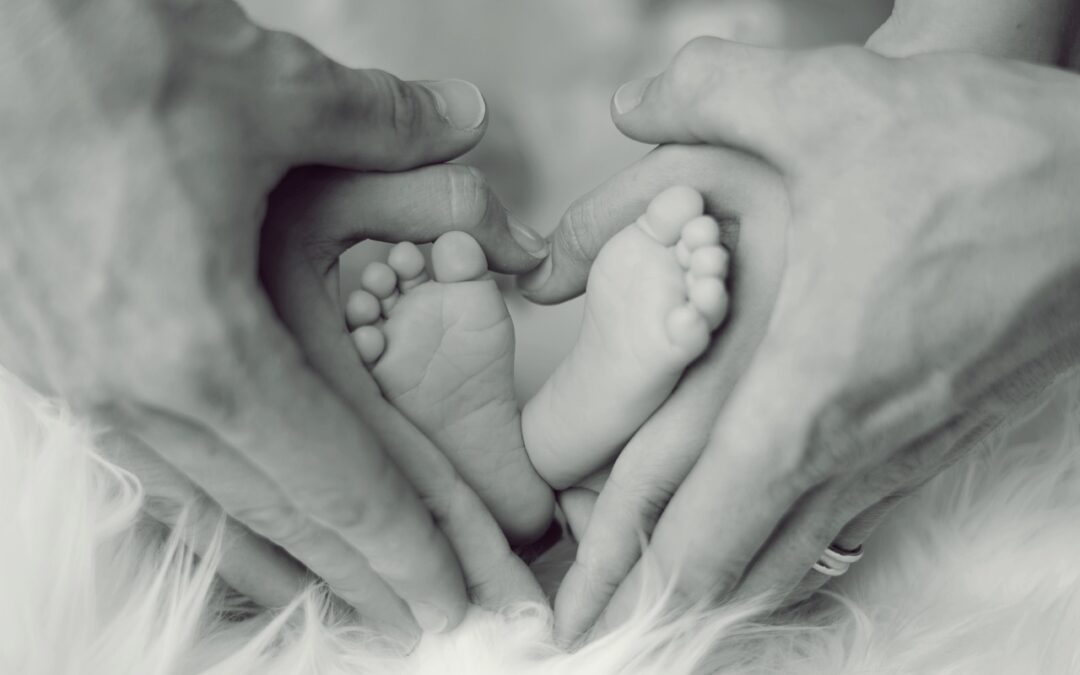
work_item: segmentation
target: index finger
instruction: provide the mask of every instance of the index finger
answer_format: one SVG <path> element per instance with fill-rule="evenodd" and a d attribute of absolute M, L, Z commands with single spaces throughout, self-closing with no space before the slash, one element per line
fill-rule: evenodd
<path fill-rule="evenodd" d="M 659 147 L 574 203 L 566 212 L 551 237 L 551 253 L 547 260 L 533 272 L 520 278 L 519 287 L 529 300 L 543 304 L 562 302 L 583 292 L 592 262 L 609 238 L 637 219 L 655 195 L 672 186 L 685 185 L 694 188 L 705 197 L 707 211 L 727 224 L 741 215 L 739 207 L 765 193 L 783 194 L 771 188 L 780 181 L 760 160 L 740 152 L 719 147 L 670 145 Z M 725 226 L 725 243 L 730 244 L 731 227 Z"/>
<path fill-rule="evenodd" d="M 298 240 L 324 257 L 326 266 L 335 263 L 339 255 L 360 239 L 373 239 L 388 242 L 410 241 L 416 243 L 429 243 L 448 231 L 466 231 L 480 243 L 494 272 L 521 273 L 535 268 L 548 253 L 547 243 L 515 219 L 490 189 L 482 173 L 471 167 L 458 164 L 441 164 L 398 173 L 363 173 L 325 168 L 309 168 L 293 171 L 272 194 L 266 229 L 289 230 L 286 245 L 296 246 Z"/>

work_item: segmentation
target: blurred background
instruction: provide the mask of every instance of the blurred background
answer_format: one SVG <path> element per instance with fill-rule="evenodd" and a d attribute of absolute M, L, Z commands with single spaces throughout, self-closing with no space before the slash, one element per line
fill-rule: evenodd
<path fill-rule="evenodd" d="M 624 139 L 611 125 L 608 99 L 622 81 L 661 71 L 681 45 L 698 35 L 711 35 L 757 45 L 794 47 L 863 42 L 890 14 L 893 0 L 302 0 L 241 0 L 254 19 L 266 26 L 298 33 L 347 66 L 383 68 L 405 79 L 465 78 L 481 87 L 489 104 L 490 128 L 480 146 L 459 161 L 481 167 L 506 205 L 526 223 L 543 234 L 551 233 L 568 204 L 647 152 L 649 147 Z M 537 307 L 522 300 L 506 280 L 500 280 L 517 327 L 517 391 L 524 400 L 533 394 L 572 344 L 580 321 L 581 299 L 553 307 Z M 382 247 L 364 244 L 345 256 L 342 269 L 343 291 L 357 287 L 363 263 L 383 254 Z"/>

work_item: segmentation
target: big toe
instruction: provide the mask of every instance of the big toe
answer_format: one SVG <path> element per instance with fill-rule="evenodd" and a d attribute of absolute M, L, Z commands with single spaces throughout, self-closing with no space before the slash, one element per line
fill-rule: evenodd
<path fill-rule="evenodd" d="M 675 308 L 668 314 L 666 328 L 669 340 L 692 358 L 703 352 L 707 346 L 710 338 L 711 328 L 706 318 L 693 305 L 687 304 Z"/>
<path fill-rule="evenodd" d="M 480 279 L 487 271 L 487 263 L 482 249 L 475 239 L 466 233 L 458 231 L 452 231 L 444 234 L 437 239 L 432 248 L 432 263 L 435 279 L 442 283 L 454 283 Z"/>
<path fill-rule="evenodd" d="M 690 220 L 704 213 L 704 200 L 700 193 L 692 188 L 684 186 L 676 186 L 664 190 L 651 201 L 645 213 L 638 222 L 639 226 L 657 241 L 666 246 L 674 245 L 678 240 L 685 224 Z"/>

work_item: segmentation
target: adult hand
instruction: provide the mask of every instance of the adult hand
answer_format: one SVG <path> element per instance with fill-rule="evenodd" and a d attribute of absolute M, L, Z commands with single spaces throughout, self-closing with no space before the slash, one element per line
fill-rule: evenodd
<path fill-rule="evenodd" d="M 719 411 L 757 349 L 771 315 L 784 266 L 790 210 L 781 177 L 761 160 L 731 149 L 701 145 L 663 145 L 574 203 L 566 212 L 552 240 L 551 271 L 546 283 L 527 289 L 539 272 L 524 277 L 525 295 L 536 301 L 556 302 L 582 291 L 590 264 L 608 238 L 634 220 L 654 195 L 673 185 L 689 185 L 705 196 L 706 210 L 720 220 L 723 244 L 731 251 L 730 314 L 706 353 L 689 369 L 672 395 L 623 448 L 609 472 L 602 472 L 559 494 L 560 504 L 579 543 L 576 556 L 556 595 L 556 630 L 561 642 L 570 643 L 593 623 L 641 555 L 641 535 L 651 532 L 665 505 L 703 451 Z"/>
<path fill-rule="evenodd" d="M 701 454 L 719 410 L 746 367 L 763 334 L 774 303 L 783 260 L 788 215 L 786 193 L 776 191 L 777 175 L 770 179 L 738 153 L 701 146 L 668 146 L 658 149 L 656 158 L 670 156 L 672 161 L 657 161 L 650 157 L 575 203 L 567 212 L 553 238 L 553 253 L 544 273 L 548 280 L 529 292 L 535 301 L 558 301 L 582 291 L 589 266 L 605 241 L 633 217 L 649 194 L 674 184 L 690 184 L 704 194 L 712 212 L 732 219 L 726 243 L 733 251 L 733 311 L 712 348 L 685 377 L 675 393 L 629 442 L 608 474 L 604 471 L 559 496 L 572 529 L 582 535 L 576 561 L 567 574 L 556 600 L 558 637 L 569 642 L 592 624 L 641 554 L 639 542 L 643 532 L 650 535 L 665 505 Z M 1051 62 L 1067 48 L 1062 13 L 1066 0 L 1019 1 L 977 6 L 938 0 L 907 0 L 897 3 L 892 16 L 867 42 L 868 49 L 891 56 L 948 50 Z M 864 514 L 843 535 L 847 541 L 860 542 L 896 500 L 885 500 Z M 808 594 L 827 579 L 821 575 L 808 575 L 795 598 Z"/>
<path fill-rule="evenodd" d="M 275 550 L 248 530 L 279 544 L 373 622 L 413 638 L 418 624 L 437 631 L 460 622 L 466 604 L 466 584 L 505 588 L 510 577 L 529 583 L 477 501 L 424 438 L 383 403 L 356 359 L 346 360 L 347 336 L 339 320 L 331 320 L 326 278 L 332 277 L 337 254 L 358 237 L 376 234 L 425 240 L 450 227 L 473 226 L 497 266 L 518 273 L 534 267 L 537 259 L 510 237 L 503 212 L 471 170 L 438 166 L 403 174 L 388 194 L 412 196 L 407 208 L 392 212 L 380 183 L 390 176 L 295 176 L 279 189 L 292 195 L 262 229 L 268 194 L 293 166 L 318 164 L 373 171 L 403 171 L 453 158 L 473 146 L 484 132 L 485 107 L 477 89 L 463 82 L 404 83 L 383 72 L 345 69 L 294 36 L 257 29 L 232 2 L 189 0 L 146 3 L 129 0 L 19 2 L 0 8 L 0 143 L 6 156 L 20 158 L 0 169 L 4 246 L 0 248 L 0 361 L 43 390 L 59 394 L 116 427 L 112 445 L 168 499 L 196 499 L 228 511 L 239 548 L 260 561 L 272 560 Z M 278 581 L 295 574 L 296 564 L 280 558 L 261 569 Z M 489 550 L 457 561 L 479 543 L 502 542 Z M 260 241 L 266 289 L 258 282 Z M 346 221 L 345 206 L 365 205 Z M 437 510 L 441 531 L 425 506 Z"/>
<path fill-rule="evenodd" d="M 972 447 L 1014 408 L 1076 359 L 1080 309 L 1073 290 L 1080 277 L 1080 202 L 1068 183 L 1080 166 L 1077 129 L 1080 83 L 1071 75 L 1038 67 L 994 62 L 970 56 L 939 56 L 890 61 L 854 47 L 789 54 L 700 39 L 690 44 L 663 75 L 626 86 L 616 97 L 615 123 L 632 138 L 653 143 L 704 143 L 744 149 L 776 166 L 788 188 L 792 209 L 786 268 L 768 330 L 745 375 L 734 388 L 701 455 L 659 518 L 647 552 L 674 581 L 679 596 L 695 598 L 772 593 L 778 600 L 820 581 L 806 572 L 830 542 L 856 547 L 887 507 Z M 641 577 L 640 562 L 608 607 L 608 620 L 617 620 Z M 563 612 L 578 629 L 588 624 L 587 611 Z"/>

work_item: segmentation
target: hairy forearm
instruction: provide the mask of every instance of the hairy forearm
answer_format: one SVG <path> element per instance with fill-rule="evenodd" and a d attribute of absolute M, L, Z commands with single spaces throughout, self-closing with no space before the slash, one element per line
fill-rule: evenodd
<path fill-rule="evenodd" d="M 1076 0 L 897 0 L 892 16 L 867 42 L 868 47 L 887 56 L 904 56 L 941 51 L 962 51 L 1048 64 L 1065 63 L 1072 42 L 1069 27 L 1079 4 Z"/>

